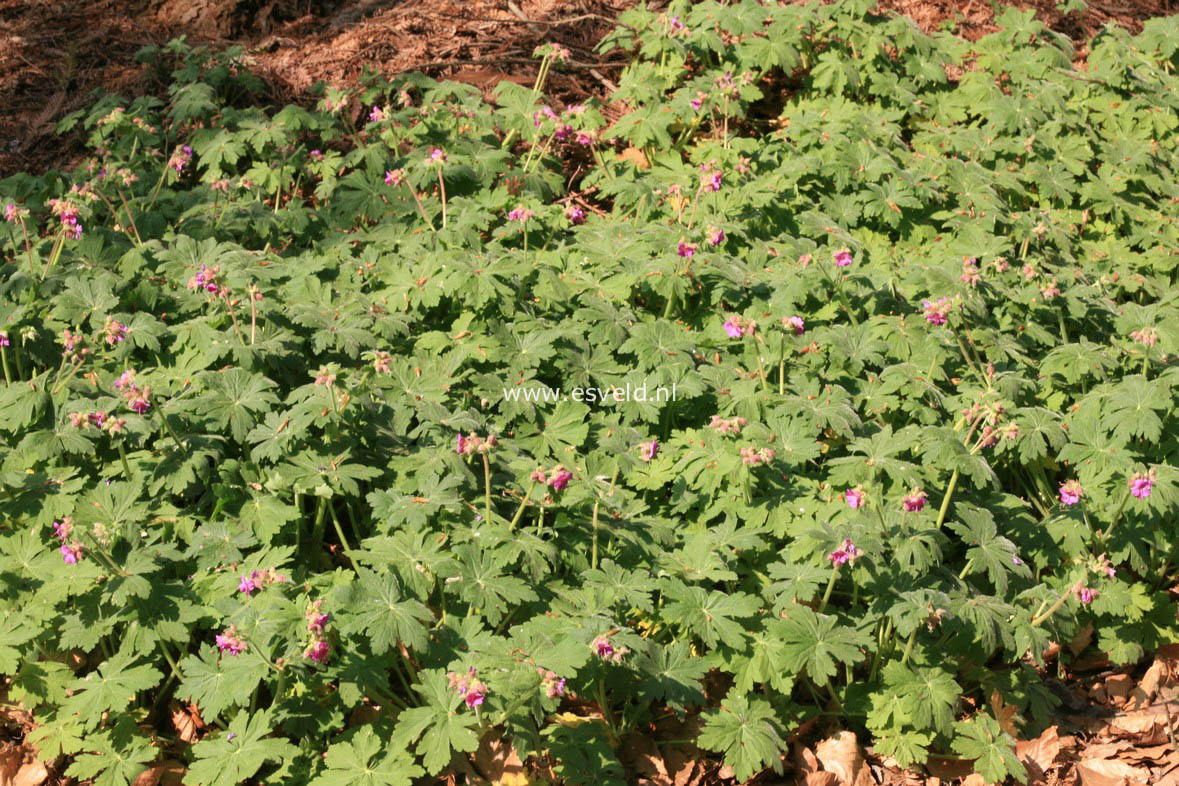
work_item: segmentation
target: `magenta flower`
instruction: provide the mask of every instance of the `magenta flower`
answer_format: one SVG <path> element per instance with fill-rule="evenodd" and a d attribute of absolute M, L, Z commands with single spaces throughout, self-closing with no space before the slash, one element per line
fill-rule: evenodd
<path fill-rule="evenodd" d="M 315 633 L 322 633 L 329 621 L 330 617 L 330 613 L 315 613 L 308 619 L 308 631 Z"/>
<path fill-rule="evenodd" d="M 52 524 L 55 536 L 64 543 L 69 537 L 73 528 L 73 519 L 67 516 L 60 521 L 54 521 Z"/>
<path fill-rule="evenodd" d="M 225 652 L 235 656 L 240 654 L 245 651 L 246 647 L 244 640 L 239 637 L 236 632 L 235 627 L 231 625 L 224 633 L 218 634 L 215 638 L 216 645 L 221 652 Z"/>
<path fill-rule="evenodd" d="M 137 414 L 143 415 L 150 409 L 151 405 L 148 399 L 150 388 L 145 388 L 128 399 L 128 405 L 131 410 Z"/>
<path fill-rule="evenodd" d="M 0 331 L 0 347 L 5 347 L 10 346 L 10 340 L 7 331 Z"/>
<path fill-rule="evenodd" d="M 404 180 L 405 173 L 404 169 L 397 168 L 399 169 L 388 170 L 386 171 L 384 181 L 386 185 L 393 186 L 400 186 Z"/>
<path fill-rule="evenodd" d="M 523 223 L 534 217 L 535 212 L 521 205 L 516 207 L 508 213 L 508 220 L 510 221 Z"/>
<path fill-rule="evenodd" d="M 304 656 L 309 659 L 321 663 L 326 660 L 332 647 L 326 640 L 320 639 L 311 643 L 304 651 Z"/>
<path fill-rule="evenodd" d="M 65 564 L 76 564 L 82 556 L 82 546 L 77 540 L 69 544 L 63 543 L 59 549 L 63 556 L 63 560 Z"/>
<path fill-rule="evenodd" d="M 17 206 L 13 203 L 7 203 L 4 208 L 4 218 L 6 222 L 15 223 L 18 219 L 18 211 Z"/>
<path fill-rule="evenodd" d="M 243 574 L 240 579 L 238 587 L 238 591 L 247 595 L 249 595 L 260 588 L 258 584 L 253 581 L 251 577 Z"/>
<path fill-rule="evenodd" d="M 593 143 L 593 137 L 588 133 L 583 131 L 577 133 L 575 140 L 577 144 L 587 147 L 591 146 Z"/>
<path fill-rule="evenodd" d="M 474 708 L 480 706 L 484 701 L 485 695 L 482 691 L 475 689 L 470 689 L 464 697 L 465 704 L 470 708 Z"/>
<path fill-rule="evenodd" d="M 471 667 L 466 675 L 460 675 L 454 672 L 448 673 L 449 686 L 455 690 L 464 700 L 468 707 L 474 708 L 482 704 L 487 693 L 487 686 L 476 678 L 476 667 Z"/>
<path fill-rule="evenodd" d="M 1076 479 L 1071 479 L 1060 485 L 1059 492 L 1061 503 L 1066 506 L 1070 506 L 1078 503 L 1084 494 L 1083 488 Z"/>
<path fill-rule="evenodd" d="M 704 101 L 708 98 L 708 94 L 703 92 L 698 91 L 696 97 L 690 100 L 690 106 L 695 111 L 699 111 L 703 105 Z"/>
<path fill-rule="evenodd" d="M 845 492 L 845 499 L 848 505 L 853 509 L 858 509 L 862 507 L 865 501 L 865 494 L 861 486 L 857 486 Z"/>
<path fill-rule="evenodd" d="M 1129 483 L 1130 493 L 1134 496 L 1140 499 L 1146 499 L 1151 495 L 1154 478 L 1154 470 L 1144 473 L 1137 473 L 1130 479 Z"/>
<path fill-rule="evenodd" d="M 578 206 L 570 204 L 564 210 L 565 217 L 573 224 L 578 225 L 584 223 L 586 215 L 584 209 Z"/>
<path fill-rule="evenodd" d="M 640 447 L 641 451 L 641 459 L 646 462 L 653 460 L 656 456 L 659 448 L 659 444 L 658 440 L 652 440 L 648 442 L 642 443 Z"/>
<path fill-rule="evenodd" d="M 827 558 L 836 566 L 842 565 L 850 561 L 854 561 L 859 553 L 857 548 L 849 538 L 845 538 L 841 546 L 830 554 Z"/>
<path fill-rule="evenodd" d="M 714 192 L 718 192 L 722 186 L 723 172 L 719 170 L 706 170 L 702 180 L 702 189 Z"/>
<path fill-rule="evenodd" d="M 599 635 L 590 644 L 590 648 L 599 658 L 616 664 L 620 662 L 625 655 L 630 651 L 625 647 L 620 646 L 616 647 L 609 639 L 608 635 Z"/>
<path fill-rule="evenodd" d="M 309 156 L 312 160 L 317 161 L 324 159 L 324 154 L 318 149 L 314 149 L 309 152 Z"/>
<path fill-rule="evenodd" d="M 802 317 L 796 316 L 785 318 L 783 318 L 783 326 L 791 328 L 796 335 L 803 335 L 805 328 L 805 323 Z"/>
<path fill-rule="evenodd" d="M 537 674 L 542 677 L 541 686 L 545 691 L 545 695 L 549 698 L 557 698 L 564 695 L 565 691 L 566 682 L 565 678 L 559 677 L 556 673 L 541 668 L 537 668 Z"/>
<path fill-rule="evenodd" d="M 682 239 L 677 246 L 677 255 L 684 258 L 690 258 L 694 256 L 697 248 L 697 244 L 684 242 Z"/>
<path fill-rule="evenodd" d="M 1082 605 L 1088 605 L 1100 594 L 1099 590 L 1087 587 L 1082 587 L 1077 590 L 1076 593 L 1079 600 Z"/>
<path fill-rule="evenodd" d="M 844 248 L 836 253 L 834 256 L 834 264 L 838 267 L 846 267 L 852 264 L 853 259 L 852 255 L 848 249 Z"/>
<path fill-rule="evenodd" d="M 562 466 L 558 466 L 552 470 L 546 482 L 555 491 L 560 491 L 566 488 L 569 482 L 573 478 L 573 473 Z"/>
<path fill-rule="evenodd" d="M 913 491 L 903 497 L 902 502 L 905 512 L 918 512 L 922 510 L 927 502 L 927 495 L 919 488 L 914 488 Z"/>
<path fill-rule="evenodd" d="M 947 298 L 943 297 L 936 302 L 927 301 L 923 301 L 924 315 L 927 321 L 933 325 L 938 326 L 946 324 L 948 320 L 948 315 L 952 309 L 953 303 Z"/>
<path fill-rule="evenodd" d="M 374 123 L 384 121 L 387 116 L 386 108 L 375 106 L 375 104 L 372 108 L 368 117 L 369 121 Z"/>
<path fill-rule="evenodd" d="M 725 238 L 725 234 L 723 230 L 719 228 L 714 227 L 709 229 L 707 236 L 708 241 L 712 246 L 717 246 L 724 242 Z"/>
<path fill-rule="evenodd" d="M 447 159 L 445 151 L 440 148 L 433 148 L 429 154 L 427 163 L 438 164 L 444 163 Z"/>
<path fill-rule="evenodd" d="M 740 327 L 732 320 L 726 320 L 723 325 L 726 334 L 731 338 L 741 338 L 743 334 Z"/>
<path fill-rule="evenodd" d="M 456 437 L 456 453 L 460 455 L 465 455 L 471 453 L 471 448 L 470 441 L 460 433 Z"/>

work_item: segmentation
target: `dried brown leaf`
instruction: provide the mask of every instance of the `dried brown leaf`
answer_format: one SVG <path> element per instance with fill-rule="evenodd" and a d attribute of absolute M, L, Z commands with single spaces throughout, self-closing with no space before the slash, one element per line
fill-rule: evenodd
<path fill-rule="evenodd" d="M 1034 780 L 1043 777 L 1052 767 L 1062 748 L 1057 726 L 1053 726 L 1047 729 L 1035 740 L 1017 742 L 1016 749 L 1016 755 L 1025 764 L 1030 778 Z"/>
<path fill-rule="evenodd" d="M 480 773 L 494 786 L 528 786 L 528 775 L 521 760 L 510 743 L 500 738 L 489 735 L 483 738 L 474 756 L 476 766 Z"/>
<path fill-rule="evenodd" d="M 855 734 L 849 731 L 843 731 L 818 744 L 815 750 L 815 755 L 826 771 L 836 774 L 842 786 L 853 786 L 857 775 L 864 763 L 864 758 Z"/>
<path fill-rule="evenodd" d="M 12 781 L 12 786 L 39 786 L 48 778 L 48 771 L 44 763 L 40 761 L 34 761 L 25 764 L 20 767 Z"/>
<path fill-rule="evenodd" d="M 1131 766 L 1119 760 L 1103 759 L 1087 759 L 1077 763 L 1076 769 L 1081 778 L 1081 786 L 1147 786 L 1149 775 L 1149 771 Z"/>

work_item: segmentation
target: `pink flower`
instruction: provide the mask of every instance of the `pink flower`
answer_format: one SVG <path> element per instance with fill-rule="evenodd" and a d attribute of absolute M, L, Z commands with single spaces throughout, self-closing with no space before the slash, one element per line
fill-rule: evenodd
<path fill-rule="evenodd" d="M 460 433 L 456 436 L 456 453 L 460 455 L 470 454 L 472 446 L 469 440 Z"/>
<path fill-rule="evenodd" d="M 1088 605 L 1100 594 L 1099 590 L 1087 587 L 1082 587 L 1077 590 L 1076 593 L 1079 600 L 1082 605 Z"/>
<path fill-rule="evenodd" d="M 476 668 L 471 666 L 466 675 L 460 675 L 454 672 L 448 673 L 449 686 L 455 689 L 458 694 L 463 697 L 468 707 L 474 708 L 482 704 L 487 692 L 487 686 L 476 678 Z"/>
<path fill-rule="evenodd" d="M 981 279 L 976 259 L 972 258 L 964 262 L 963 267 L 963 271 L 960 277 L 960 282 L 973 286 L 977 284 Z"/>
<path fill-rule="evenodd" d="M 309 152 L 309 156 L 312 160 L 317 161 L 324 159 L 324 154 L 318 149 L 314 149 Z"/>
<path fill-rule="evenodd" d="M 542 676 L 541 687 L 545 689 L 545 693 L 548 698 L 557 698 L 563 696 L 565 692 L 566 680 L 553 672 L 538 668 L 537 673 Z"/>
<path fill-rule="evenodd" d="M 726 320 L 723 325 L 726 334 L 731 338 L 741 338 L 743 334 L 740 327 L 732 320 Z"/>
<path fill-rule="evenodd" d="M 552 470 L 546 482 L 555 491 L 560 491 L 566 488 L 569 482 L 573 478 L 573 473 L 562 466 L 558 466 Z"/>
<path fill-rule="evenodd" d="M 1152 347 L 1157 343 L 1158 337 L 1157 330 L 1153 327 L 1148 327 L 1131 332 L 1130 337 L 1135 341 L 1148 347 Z"/>
<path fill-rule="evenodd" d="M 1131 494 L 1140 499 L 1146 499 L 1151 495 L 1153 482 L 1155 481 L 1154 469 L 1149 472 L 1135 474 L 1129 481 L 1129 486 Z"/>
<path fill-rule="evenodd" d="M 845 492 L 845 499 L 848 505 L 853 509 L 858 509 L 862 507 L 865 501 L 865 494 L 861 486 L 857 486 Z"/>
<path fill-rule="evenodd" d="M 65 564 L 76 564 L 82 556 L 82 546 L 77 540 L 69 544 L 63 543 L 59 549 L 63 556 L 63 560 Z"/>
<path fill-rule="evenodd" d="M 510 221 L 523 223 L 529 220 L 536 214 L 531 210 L 523 206 L 519 206 L 508 212 L 508 220 Z"/>
<path fill-rule="evenodd" d="M 429 154 L 428 157 L 427 163 L 438 164 L 444 163 L 447 159 L 445 151 L 440 148 L 433 148 Z"/>
<path fill-rule="evenodd" d="M 7 203 L 4 208 L 4 213 L 3 213 L 5 221 L 15 223 L 18 219 L 18 211 L 17 206 L 13 203 Z"/>
<path fill-rule="evenodd" d="M 947 298 L 943 297 L 935 303 L 928 300 L 923 302 L 924 314 L 927 321 L 936 326 L 945 325 L 948 320 L 948 315 L 954 304 Z"/>
<path fill-rule="evenodd" d="M 137 414 L 143 415 L 150 409 L 151 405 L 148 399 L 150 388 L 145 388 L 128 398 L 128 405 L 131 410 Z"/>
<path fill-rule="evenodd" d="M 919 488 L 914 488 L 913 491 L 901 498 L 905 512 L 918 512 L 922 510 L 926 504 L 927 500 L 927 495 Z"/>
<path fill-rule="evenodd" d="M 836 550 L 829 554 L 828 559 L 836 566 L 838 566 L 854 560 L 858 555 L 858 549 L 849 538 L 845 538 L 841 546 Z"/>
<path fill-rule="evenodd" d="M 716 246 L 720 245 L 725 239 L 725 234 L 723 230 L 719 228 L 714 227 L 709 229 L 707 236 L 708 241 L 711 245 Z"/>
<path fill-rule="evenodd" d="M 466 705 L 470 708 L 474 708 L 480 706 L 484 701 L 485 696 L 483 692 L 479 690 L 473 689 L 467 692 L 464 698 Z"/>
<path fill-rule="evenodd" d="M 570 204 L 564 210 L 565 217 L 573 224 L 578 225 L 584 223 L 586 215 L 584 209 L 578 206 Z"/>
<path fill-rule="evenodd" d="M 386 118 L 386 111 L 383 107 L 373 106 L 368 117 L 369 121 L 374 123 L 384 121 Z"/>
<path fill-rule="evenodd" d="M 1048 284 L 1041 288 L 1041 292 L 1044 299 L 1049 300 L 1061 295 L 1061 291 L 1057 285 L 1056 279 L 1054 277 Z"/>
<path fill-rule="evenodd" d="M 708 426 L 723 434 L 734 433 L 739 433 L 741 429 L 747 422 L 745 418 L 741 417 L 737 417 L 730 419 L 723 419 L 718 415 L 713 415 Z"/>
<path fill-rule="evenodd" d="M 804 333 L 805 325 L 803 318 L 796 316 L 785 318 L 783 318 L 783 326 L 791 328 L 796 335 L 801 335 Z"/>
<path fill-rule="evenodd" d="M 774 451 L 768 448 L 756 449 L 749 446 L 740 448 L 740 453 L 743 465 L 752 466 L 768 463 L 775 456 Z"/>
<path fill-rule="evenodd" d="M 1083 488 L 1076 479 L 1071 479 L 1060 485 L 1059 492 L 1061 503 L 1066 506 L 1070 506 L 1079 502 L 1084 493 Z"/>
<path fill-rule="evenodd" d="M 231 655 L 237 656 L 246 650 L 246 644 L 237 634 L 234 626 L 230 626 L 225 632 L 216 636 L 215 641 L 216 645 L 221 652 L 227 652 Z"/>
<path fill-rule="evenodd" d="M 695 111 L 699 111 L 703 105 L 704 101 L 708 98 L 708 94 L 703 92 L 698 91 L 696 97 L 690 100 L 690 106 Z"/>
<path fill-rule="evenodd" d="M 317 613 L 312 615 L 308 622 L 308 631 L 315 633 L 322 633 L 329 621 L 330 617 L 330 613 Z"/>
<path fill-rule="evenodd" d="M 0 347 L 5 347 L 10 346 L 10 340 L 7 331 L 0 331 Z"/>
<path fill-rule="evenodd" d="M 404 169 L 397 168 L 399 169 L 388 170 L 386 171 L 384 181 L 386 185 L 393 186 L 400 186 L 404 180 L 405 173 Z"/>
<path fill-rule="evenodd" d="M 702 182 L 702 189 L 714 192 L 718 192 L 722 186 L 723 173 L 719 170 L 706 170 Z"/>
<path fill-rule="evenodd" d="M 331 649 L 330 645 L 326 640 L 320 639 L 311 643 L 304 651 L 304 656 L 309 659 L 321 663 L 327 659 Z"/>
<path fill-rule="evenodd" d="M 852 264 L 853 259 L 852 255 L 848 249 L 844 248 L 836 253 L 834 256 L 834 264 L 838 267 L 846 267 Z"/>
<path fill-rule="evenodd" d="M 238 587 L 238 591 L 247 595 L 259 589 L 259 586 L 250 577 L 243 574 L 240 579 Z"/>
<path fill-rule="evenodd" d="M 60 522 L 55 520 L 52 524 L 55 536 L 63 543 L 69 538 L 73 528 L 73 518 L 66 516 Z"/>
<path fill-rule="evenodd" d="M 690 258 L 694 256 L 697 248 L 697 244 L 684 242 L 682 239 L 678 244 L 677 251 L 678 256 L 685 258 Z"/>
<path fill-rule="evenodd" d="M 646 462 L 653 460 L 656 456 L 659 448 L 659 442 L 656 440 L 652 440 L 641 444 L 641 459 Z"/>
<path fill-rule="evenodd" d="M 626 647 L 615 647 L 607 635 L 599 635 L 590 644 L 590 648 L 599 658 L 616 664 L 620 662 L 629 651 Z"/>

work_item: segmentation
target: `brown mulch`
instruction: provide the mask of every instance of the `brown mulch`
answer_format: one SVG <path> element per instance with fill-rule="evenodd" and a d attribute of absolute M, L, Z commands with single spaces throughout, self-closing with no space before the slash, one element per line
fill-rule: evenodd
<path fill-rule="evenodd" d="M 594 47 L 630 0 L 239 0 L 0 0 L 0 178 L 18 172 L 70 167 L 81 152 L 53 134 L 53 127 L 64 114 L 87 105 L 95 88 L 126 94 L 162 93 L 164 86 L 132 57 L 141 46 L 185 35 L 194 43 L 246 46 L 252 68 L 267 80 L 271 103 L 307 100 L 307 88 L 319 80 L 336 86 L 356 78 L 365 65 L 385 71 L 425 70 L 432 75 L 452 77 L 485 88 L 505 78 L 531 84 L 537 65 L 530 52 L 538 44 L 553 40 L 572 50 L 574 63 L 553 76 L 549 90 L 573 101 L 590 94 L 605 96 L 619 73 L 618 58 L 595 54 Z M 1056 9 L 1056 0 L 1015 0 L 1016 5 L 1035 8 L 1039 19 L 1082 43 L 1103 25 L 1112 22 L 1137 32 L 1146 18 L 1179 10 L 1179 0 L 1090 0 L 1087 11 L 1065 15 Z M 947 29 L 974 40 L 995 28 L 991 0 L 880 0 L 881 8 L 906 14 L 928 31 Z"/>

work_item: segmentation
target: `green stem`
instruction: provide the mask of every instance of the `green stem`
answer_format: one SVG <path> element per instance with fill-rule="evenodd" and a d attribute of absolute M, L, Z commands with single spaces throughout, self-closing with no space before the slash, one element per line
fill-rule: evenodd
<path fill-rule="evenodd" d="M 440 166 L 437 171 L 440 188 L 440 193 L 442 216 L 442 228 L 446 229 L 447 223 L 447 199 L 444 181 L 441 168 Z"/>
<path fill-rule="evenodd" d="M 536 481 L 532 480 L 513 518 L 509 524 L 509 532 L 512 531 L 517 524 L 521 517 L 532 492 L 536 485 Z"/>
<path fill-rule="evenodd" d="M 944 522 L 948 509 L 960 475 L 959 469 L 955 468 L 952 474 L 941 506 L 938 515 L 935 525 L 935 529 L 940 530 Z"/>
<path fill-rule="evenodd" d="M 839 565 L 833 565 L 831 576 L 820 604 L 818 611 L 820 614 L 824 611 L 832 593 L 835 584 L 838 578 L 839 570 Z"/>
<path fill-rule="evenodd" d="M 1049 618 L 1061 607 L 1070 595 L 1078 591 L 1082 585 L 1082 581 L 1078 580 L 1075 584 L 1065 590 L 1052 606 L 1042 613 L 1034 617 L 1031 621 L 1031 626 L 1036 627 Z"/>
<path fill-rule="evenodd" d="M 491 484 L 489 459 L 487 453 L 481 453 L 484 471 L 485 503 L 485 513 L 486 521 L 490 524 L 492 519 L 491 506 Z"/>
<path fill-rule="evenodd" d="M 920 626 L 918 624 L 907 638 L 906 644 L 901 661 L 902 665 L 906 664 L 910 656 L 915 639 Z"/>
<path fill-rule="evenodd" d="M 124 445 L 122 440 L 118 440 L 117 446 L 125 477 L 129 480 L 132 480 L 132 475 L 127 458 Z"/>
<path fill-rule="evenodd" d="M 2 360 L 4 376 L 6 384 L 11 385 L 11 377 L 7 355 L 6 347 L 0 345 L 0 358 Z"/>
<path fill-rule="evenodd" d="M 1109 527 L 1102 534 L 1102 542 L 1107 543 L 1110 534 L 1119 521 L 1126 504 L 1132 494 L 1128 487 L 1112 518 Z"/>
<path fill-rule="evenodd" d="M 595 502 L 592 517 L 592 548 L 591 569 L 597 569 L 598 563 L 598 519 L 601 496 Z M 614 469 L 609 489 L 606 496 L 612 496 L 617 478 L 619 473 L 619 462 L 616 460 Z"/>

